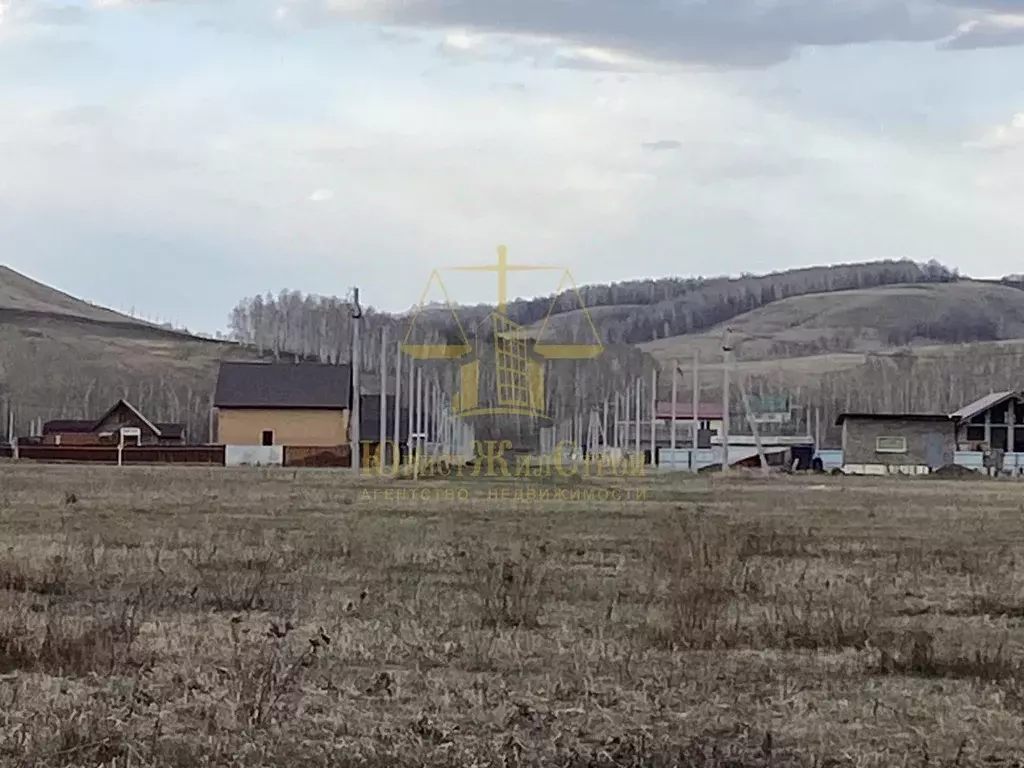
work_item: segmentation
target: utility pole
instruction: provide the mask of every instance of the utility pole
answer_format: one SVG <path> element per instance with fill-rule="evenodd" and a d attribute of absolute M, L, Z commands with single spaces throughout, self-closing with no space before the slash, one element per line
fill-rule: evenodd
<path fill-rule="evenodd" d="M 620 421 L 621 423 L 620 412 L 621 394 L 616 391 L 614 402 L 614 413 L 613 436 L 614 446 L 618 451 L 622 445 L 621 440 Z"/>
<path fill-rule="evenodd" d="M 609 402 L 607 398 L 605 398 L 603 406 L 602 439 L 601 438 L 602 450 L 602 455 L 605 456 L 608 452 L 608 431 L 609 409 Z"/>
<path fill-rule="evenodd" d="M 381 332 L 380 371 L 380 395 L 379 418 L 379 461 L 377 469 L 379 475 L 383 475 L 384 469 L 387 463 L 386 452 L 387 428 L 387 352 L 388 330 L 384 325 Z"/>
<path fill-rule="evenodd" d="M 413 452 L 413 478 L 418 480 L 418 469 L 420 450 L 420 441 L 423 428 L 424 418 L 423 405 L 424 407 L 422 368 L 418 368 L 416 372 L 416 412 L 415 423 L 416 431 Z"/>
<path fill-rule="evenodd" d="M 414 420 L 415 408 L 414 373 L 415 366 L 413 362 L 413 358 L 410 358 L 408 376 L 407 413 L 407 454 L 410 464 L 414 459 L 414 442 L 415 424 Z"/>
<path fill-rule="evenodd" d="M 351 315 L 353 328 L 351 355 L 351 420 L 350 427 L 351 445 L 350 449 L 352 466 L 358 475 L 361 470 L 361 437 L 360 433 L 361 403 L 360 371 L 362 362 L 361 339 L 361 322 L 363 314 L 359 301 L 359 287 L 353 287 L 353 306 Z"/>
<path fill-rule="evenodd" d="M 401 451 L 400 440 L 402 365 L 402 343 L 396 345 L 395 363 L 396 375 L 396 382 L 394 400 L 393 427 L 393 447 L 394 455 L 393 457 L 396 477 L 400 464 Z"/>
<path fill-rule="evenodd" d="M 742 375 L 739 375 L 738 382 L 744 411 L 753 435 L 761 466 L 763 473 L 767 475 L 769 471 L 763 448 L 761 443 L 757 424 L 749 405 L 747 394 Z"/>
<path fill-rule="evenodd" d="M 649 401 L 651 418 L 650 427 L 650 448 L 651 464 L 652 468 L 657 468 L 656 429 L 656 415 L 657 387 L 657 368 L 653 368 L 651 378 L 651 391 Z"/>
<path fill-rule="evenodd" d="M 635 385 L 635 436 L 634 447 L 636 460 L 639 464 L 641 460 L 641 412 L 642 403 L 641 396 L 641 379 L 637 378 Z"/>
<path fill-rule="evenodd" d="M 820 451 L 822 447 L 821 444 L 822 437 L 821 430 L 821 411 L 820 406 L 815 406 L 815 450 Z"/>
<path fill-rule="evenodd" d="M 696 469 L 696 452 L 698 445 L 700 401 L 701 397 L 699 361 L 699 351 L 694 351 L 692 375 L 693 376 L 692 397 L 691 428 L 692 450 L 691 455 L 693 468 Z"/>
<path fill-rule="evenodd" d="M 725 328 L 722 339 L 723 361 L 723 403 L 722 426 L 722 439 L 721 444 L 722 450 L 721 469 L 723 473 L 727 473 L 729 469 L 729 441 L 730 392 L 730 373 L 732 348 L 729 340 L 730 328 Z"/>
<path fill-rule="evenodd" d="M 672 457 L 672 465 L 674 470 L 676 463 L 676 443 L 678 380 L 678 360 L 672 360 L 672 367 L 671 397 L 670 430 L 670 450 Z"/>

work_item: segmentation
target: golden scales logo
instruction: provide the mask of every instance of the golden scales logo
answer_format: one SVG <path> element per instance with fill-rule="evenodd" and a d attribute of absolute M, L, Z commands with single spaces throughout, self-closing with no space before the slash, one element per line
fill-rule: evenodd
<path fill-rule="evenodd" d="M 496 407 L 481 405 L 480 396 L 481 359 L 472 359 L 462 364 L 459 374 L 459 390 L 452 398 L 452 411 L 457 417 L 490 414 L 513 414 L 547 417 L 544 396 L 544 364 L 531 355 L 530 341 L 534 355 L 547 360 L 581 360 L 596 358 L 604 350 L 599 335 L 568 269 L 564 270 L 550 308 L 540 329 L 536 334 L 508 318 L 508 276 L 510 272 L 545 271 L 560 270 L 556 266 L 509 265 L 506 246 L 499 246 L 497 262 L 489 265 L 450 267 L 449 271 L 470 272 L 491 272 L 497 274 L 497 306 L 489 317 L 493 331 Z M 420 360 L 457 360 L 472 357 L 474 351 L 437 269 L 433 269 L 402 347 L 410 357 Z M 441 291 L 461 339 L 460 343 L 419 344 L 410 342 L 419 319 L 423 316 L 426 298 L 435 280 Z M 551 343 L 548 339 L 551 316 L 567 282 L 578 303 L 578 312 L 585 320 L 593 342 L 588 344 L 569 344 Z"/>

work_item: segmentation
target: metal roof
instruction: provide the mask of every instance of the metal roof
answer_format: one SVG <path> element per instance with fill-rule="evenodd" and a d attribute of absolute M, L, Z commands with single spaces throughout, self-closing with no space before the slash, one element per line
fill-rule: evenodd
<path fill-rule="evenodd" d="M 320 363 L 273 363 L 226 361 L 221 363 L 214 400 L 215 408 L 318 409 L 338 410 L 349 409 L 351 402 L 351 366 Z"/>
<path fill-rule="evenodd" d="M 865 413 L 843 413 L 839 414 L 835 422 L 837 426 L 841 425 L 848 419 L 857 419 L 875 421 L 952 421 L 954 417 L 948 414 L 924 413 Z"/>
<path fill-rule="evenodd" d="M 967 420 L 983 412 L 1004 402 L 1012 397 L 1020 397 L 1024 398 L 1024 394 L 1020 391 L 1004 391 L 991 393 L 965 406 L 951 414 L 951 418 L 961 421 Z"/>

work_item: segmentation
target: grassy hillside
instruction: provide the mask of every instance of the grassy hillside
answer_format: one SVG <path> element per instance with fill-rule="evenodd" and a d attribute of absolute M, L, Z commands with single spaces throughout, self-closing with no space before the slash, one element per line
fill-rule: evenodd
<path fill-rule="evenodd" d="M 1024 338 L 1024 291 L 1003 285 L 971 281 L 947 283 L 900 285 L 793 297 L 777 301 L 701 333 L 673 337 L 642 344 L 641 348 L 662 360 L 677 358 L 689 361 L 696 350 L 704 360 L 720 359 L 723 328 L 730 327 L 739 360 L 760 360 L 821 357 L 827 367 L 831 361 L 862 359 L 865 354 L 882 352 L 909 345 L 915 347 Z"/>
<path fill-rule="evenodd" d="M 10 316 L 18 314 L 35 315 L 57 315 L 76 318 L 82 321 L 136 325 L 146 327 L 155 327 L 150 324 L 125 315 L 87 302 L 36 281 L 5 266 L 0 265 L 0 313 Z"/>
<path fill-rule="evenodd" d="M 148 323 L 89 303 L 42 284 L 5 267 L 0 267 L 0 393 L 16 413 L 19 432 L 26 433 L 31 419 L 95 417 L 119 397 L 127 397 L 158 421 L 184 421 L 195 438 L 206 438 L 209 404 L 219 361 L 226 358 L 253 359 L 255 353 L 236 344 L 208 340 Z"/>

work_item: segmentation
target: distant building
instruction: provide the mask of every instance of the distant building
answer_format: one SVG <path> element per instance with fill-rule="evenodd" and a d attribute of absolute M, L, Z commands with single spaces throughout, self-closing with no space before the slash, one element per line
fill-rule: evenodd
<path fill-rule="evenodd" d="M 226 362 L 221 363 L 214 399 L 215 441 L 226 445 L 334 447 L 348 445 L 352 390 L 350 366 L 319 363 Z"/>
<path fill-rule="evenodd" d="M 698 404 L 696 419 L 699 431 L 707 432 L 712 435 L 721 435 L 723 420 L 722 403 L 714 404 Z M 684 403 L 677 400 L 675 418 L 677 436 L 682 435 L 689 435 L 694 419 L 692 403 Z M 672 402 L 657 402 L 655 414 L 656 418 L 656 427 L 664 425 L 666 429 L 672 424 Z"/>
<path fill-rule="evenodd" d="M 140 438 L 131 440 L 140 445 L 180 445 L 186 443 L 186 433 L 184 425 L 177 423 L 156 423 L 147 418 L 136 407 L 121 398 L 103 416 L 94 420 L 52 420 L 42 425 L 42 444 L 86 446 L 113 445 L 119 443 L 121 427 L 136 428 L 140 429 Z"/>
<path fill-rule="evenodd" d="M 923 474 L 953 463 L 956 449 L 957 421 L 953 416 L 946 414 L 915 414 L 845 413 L 838 416 L 836 424 L 842 428 L 842 443 L 843 471 L 852 474 L 886 474 L 890 473 Z"/>
<path fill-rule="evenodd" d="M 1024 452 L 1024 391 L 1003 391 L 989 394 L 963 407 L 950 416 L 957 421 L 957 442 L 960 450 L 971 451 L 995 450 L 1010 453 Z"/>
<path fill-rule="evenodd" d="M 361 466 L 366 467 L 371 466 L 371 458 L 375 459 L 378 453 L 379 447 L 381 416 L 380 411 L 380 393 L 376 394 L 363 394 L 360 401 L 360 438 L 362 445 Z M 392 443 L 394 436 L 394 415 L 395 395 L 387 394 L 386 399 L 386 410 L 384 415 L 386 452 L 385 461 L 388 466 L 393 462 L 395 449 Z M 401 406 L 399 418 L 399 457 L 407 454 L 406 448 L 409 437 L 408 423 L 409 409 Z"/>

